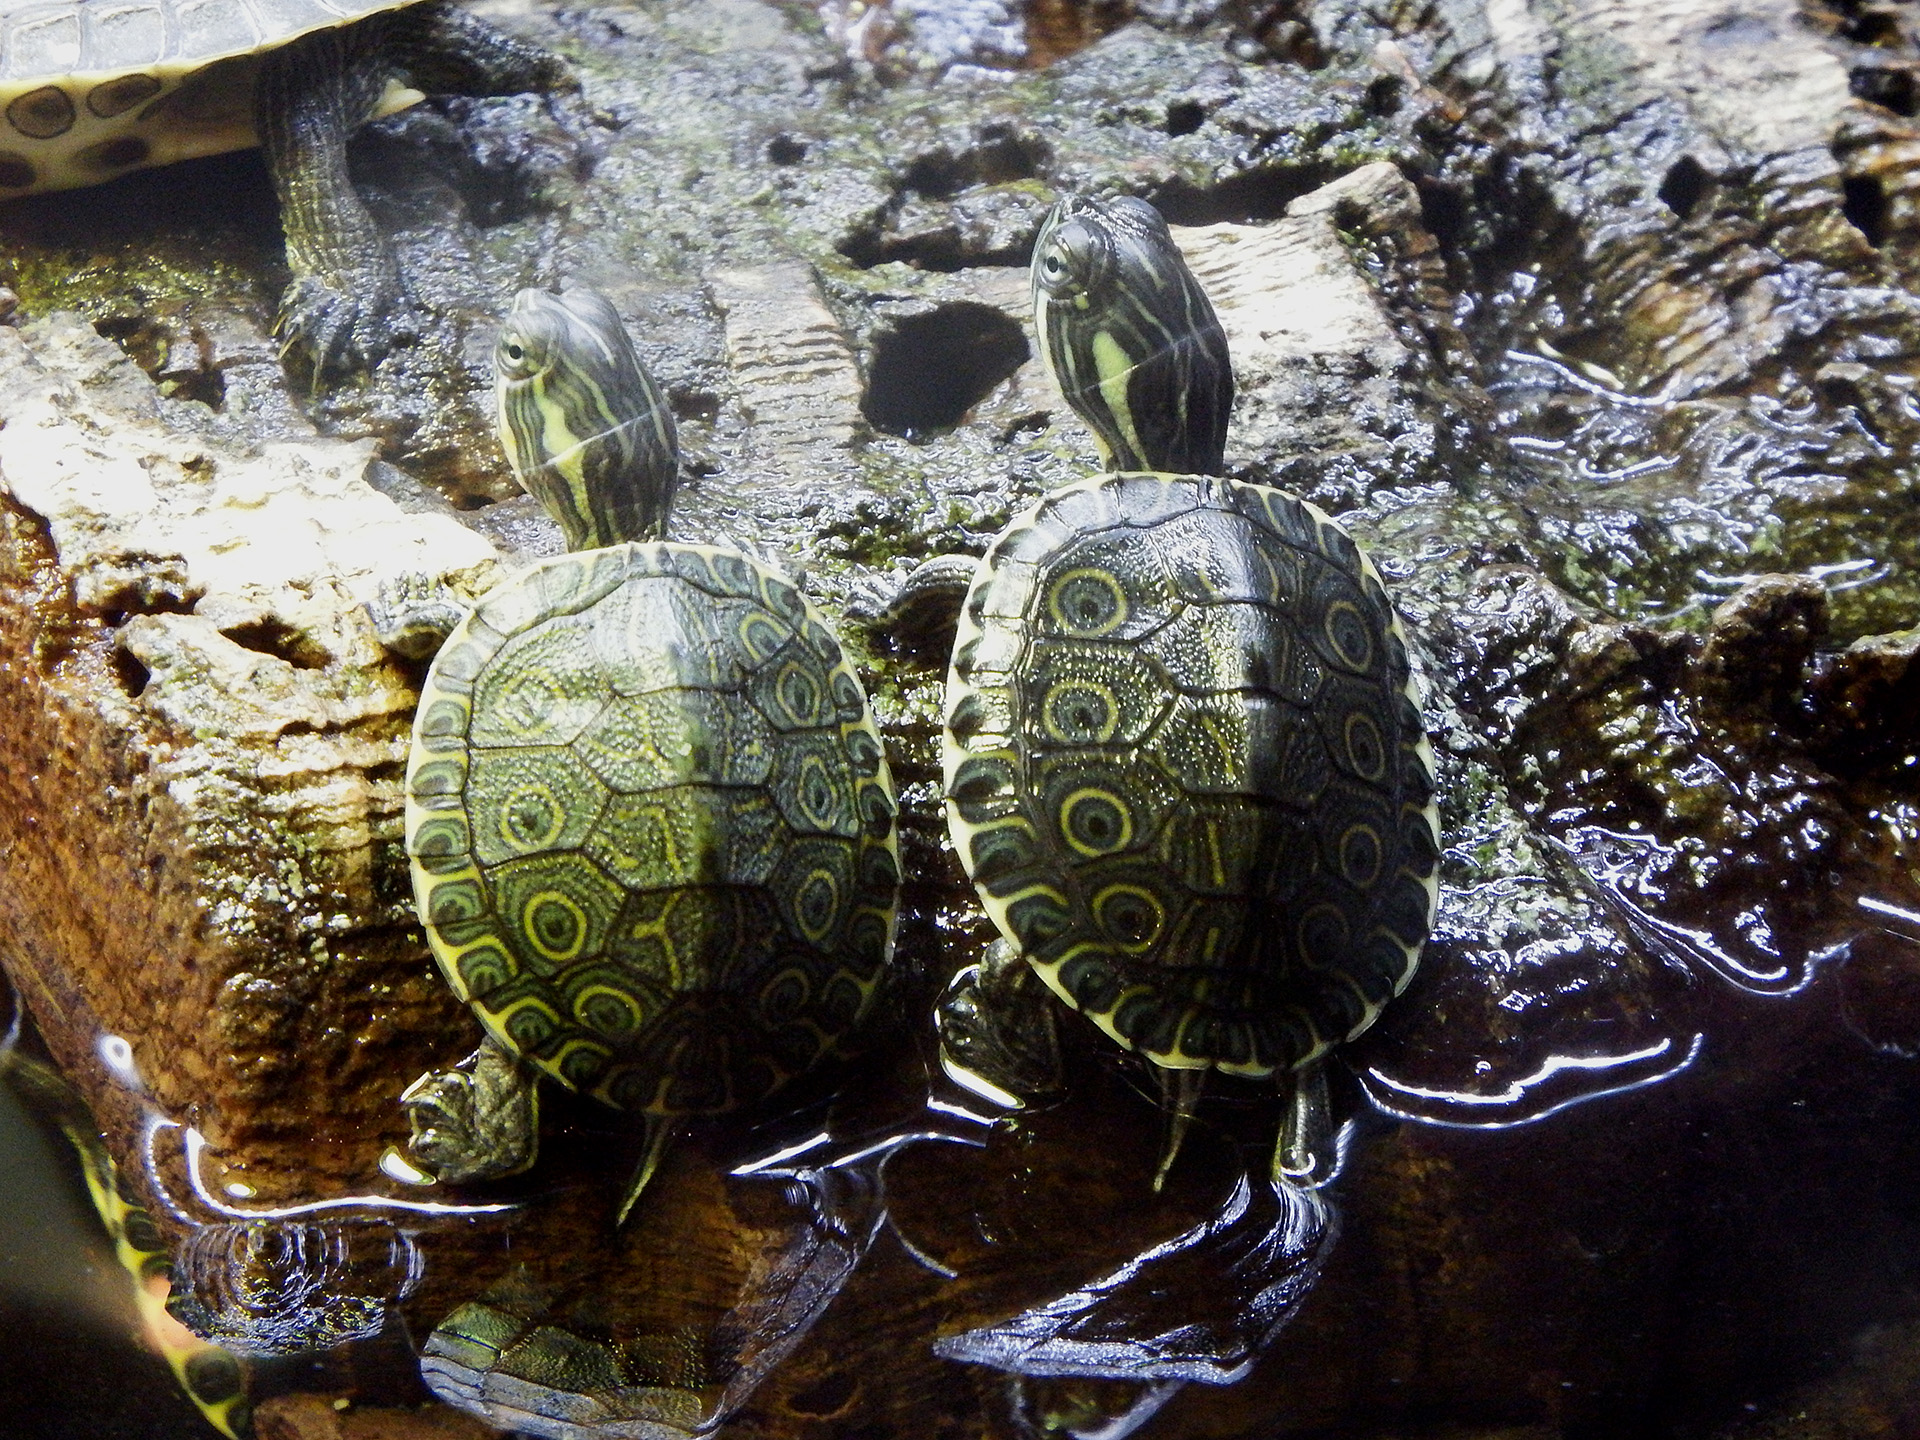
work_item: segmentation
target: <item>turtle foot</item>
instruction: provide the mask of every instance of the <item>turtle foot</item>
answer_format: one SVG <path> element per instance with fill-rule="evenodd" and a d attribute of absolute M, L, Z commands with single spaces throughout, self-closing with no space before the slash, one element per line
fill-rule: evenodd
<path fill-rule="evenodd" d="M 282 357 L 304 356 L 315 381 L 370 370 L 395 347 L 413 343 L 418 337 L 417 328 L 396 283 L 390 282 L 335 288 L 313 275 L 299 277 L 285 291 L 275 328 L 282 341 Z"/>
<path fill-rule="evenodd" d="M 413 1127 L 408 1149 L 414 1160 L 440 1180 L 453 1183 L 495 1178 L 524 1171 L 534 1162 L 537 1136 L 536 1093 L 532 1081 L 509 1056 L 488 1042 L 454 1069 L 424 1073 L 400 1097 Z"/>
<path fill-rule="evenodd" d="M 1003 940 L 996 941 L 983 963 L 960 969 L 937 1004 L 942 1067 L 955 1082 L 999 1105 L 1014 1106 L 1058 1092 L 1062 1084 L 1062 1065 L 1051 1005 L 1037 977 Z"/>
<path fill-rule="evenodd" d="M 1317 1060 L 1292 1075 L 1286 1086 L 1285 1108 L 1276 1144 L 1271 1177 L 1274 1184 L 1286 1183 L 1307 1190 L 1317 1189 L 1335 1178 L 1340 1168 L 1325 1063 Z"/>
<path fill-rule="evenodd" d="M 431 659 L 468 611 L 468 603 L 440 576 L 411 571 L 385 577 L 364 607 L 382 647 L 406 660 L 420 661 Z"/>

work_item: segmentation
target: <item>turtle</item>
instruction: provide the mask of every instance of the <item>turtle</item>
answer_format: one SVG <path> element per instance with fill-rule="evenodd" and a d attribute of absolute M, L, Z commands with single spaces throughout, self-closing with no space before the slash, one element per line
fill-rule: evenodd
<path fill-rule="evenodd" d="M 403 109 L 429 92 L 489 95 L 574 88 L 571 71 L 556 55 L 494 29 L 450 0 L 0 0 L 0 200 L 100 183 L 137 169 L 260 144 L 280 202 L 291 280 L 277 325 L 288 347 L 307 351 L 317 376 L 375 364 L 405 330 L 403 288 L 394 256 L 353 188 L 347 168 L 347 135 L 363 121 Z"/>
<path fill-rule="evenodd" d="M 1321 1057 L 1366 1029 L 1412 976 L 1435 914 L 1439 847 L 1432 761 L 1403 630 L 1377 568 L 1347 533 L 1318 507 L 1276 488 L 1220 475 L 1233 383 L 1223 330 L 1160 214 L 1143 199 L 1062 199 L 1035 239 L 1031 294 L 1042 357 L 1068 403 L 1094 432 L 1106 469 L 1047 492 L 1008 523 L 977 562 L 941 557 L 914 572 L 882 619 L 898 624 L 919 608 L 959 605 L 944 694 L 943 786 L 950 839 L 1000 937 L 981 966 L 963 972 L 942 1008 L 942 1061 L 959 1080 L 1011 1099 L 1058 1063 L 1046 1049 L 1053 995 L 1152 1064 L 1174 1116 L 1153 1188 L 1160 1189 L 1209 1071 L 1281 1081 L 1292 1094 L 1272 1163 L 1275 1178 L 1312 1174 L 1326 1107 Z"/>
<path fill-rule="evenodd" d="M 26 1052 L 23 1035 L 25 1012 L 6 972 L 0 969 L 0 1009 L 11 1010 L 5 1032 L 0 1035 L 0 1082 L 34 1115 L 57 1129 L 75 1153 L 87 1194 L 128 1284 L 143 1341 L 163 1357 L 180 1390 L 212 1427 L 231 1440 L 253 1434 L 247 1372 L 239 1356 L 191 1333 L 172 1314 L 182 1297 L 166 1245 L 152 1217 L 106 1148 L 101 1126 L 72 1082 L 46 1061 Z M 126 1042 L 118 1037 L 102 1036 L 102 1049 Z"/>
<path fill-rule="evenodd" d="M 891 960 L 899 879 L 895 791 L 860 679 L 821 612 L 774 567 L 735 548 L 643 538 L 664 528 L 672 467 L 652 466 L 619 500 L 603 503 L 597 488 L 620 468 L 554 452 L 596 442 L 581 417 L 600 415 L 609 435 L 644 452 L 673 435 L 611 305 L 577 291 L 560 298 L 521 295 L 498 343 L 501 441 L 572 539 L 598 542 L 542 561 L 484 595 L 444 641 L 422 685 L 405 782 L 405 841 L 418 913 L 441 973 L 486 1030 L 480 1049 L 458 1068 L 422 1076 L 402 1097 L 413 1118 L 412 1154 L 440 1180 L 467 1181 L 516 1172 L 535 1159 L 535 1072 L 645 1120 L 644 1155 L 619 1212 L 623 1220 L 681 1118 L 723 1113 L 764 1099 L 846 1039 L 869 1011 Z"/>
<path fill-rule="evenodd" d="M 496 428 L 510 467 L 523 488 L 560 527 L 568 550 L 583 550 L 628 539 L 659 539 L 665 535 L 678 478 L 678 439 L 670 405 L 636 351 L 618 312 L 606 297 L 589 287 L 574 286 L 561 293 L 532 288 L 520 290 L 501 325 L 494 348 Z M 443 583 L 425 574 L 412 573 L 388 579 L 366 609 L 384 647 L 407 659 L 429 660 L 467 611 Z"/>

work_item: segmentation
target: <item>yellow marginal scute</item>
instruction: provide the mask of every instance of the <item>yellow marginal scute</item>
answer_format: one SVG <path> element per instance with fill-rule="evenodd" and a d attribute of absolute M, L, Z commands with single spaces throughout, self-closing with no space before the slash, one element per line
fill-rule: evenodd
<path fill-rule="evenodd" d="M 600 1068 L 611 1062 L 612 1053 L 608 1048 L 581 1037 L 575 1037 L 568 1040 L 556 1054 L 547 1058 L 529 1057 L 538 1068 L 571 1089 L 576 1087 L 567 1075 L 567 1061 L 574 1054 L 586 1052 L 594 1056 Z"/>

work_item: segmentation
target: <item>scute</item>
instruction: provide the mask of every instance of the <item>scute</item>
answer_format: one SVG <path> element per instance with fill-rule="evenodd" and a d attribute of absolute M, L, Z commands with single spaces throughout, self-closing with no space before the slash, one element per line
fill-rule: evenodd
<path fill-rule="evenodd" d="M 956 636 L 944 752 L 950 828 L 988 912 L 1053 990 L 1121 1042 L 1164 1064 L 1261 1075 L 1298 1066 L 1362 1029 L 1408 978 L 1431 918 L 1437 843 L 1431 777 L 1404 646 L 1385 592 L 1357 547 L 1322 514 L 1281 492 L 1213 477 L 1114 474 L 1057 490 L 1012 522 L 981 563 Z"/>
<path fill-rule="evenodd" d="M 398 8 L 409 0 L 152 0 L 70 0 L 66 3 L 10 5 L 0 12 L 0 92 L 10 95 L 35 80 L 82 76 L 99 78 L 144 67 L 164 68 L 178 75 L 216 59 L 282 44 L 311 31 L 339 25 L 380 11 Z"/>
<path fill-rule="evenodd" d="M 891 778 L 859 684 L 823 620 L 788 583 L 745 557 L 701 546 L 626 544 L 547 560 L 485 598 L 447 641 L 423 688 L 408 776 L 407 843 L 419 905 L 440 967 L 497 1039 L 564 1083 L 623 1107 L 670 1113 L 718 1111 L 756 1100 L 813 1061 L 863 1017 L 891 950 L 898 871 Z"/>
<path fill-rule="evenodd" d="M 477 749 L 548 744 L 569 745 L 599 716 L 609 702 L 604 687 L 598 684 L 593 629 L 576 616 L 562 615 L 510 637 L 492 655 L 483 674 L 475 679 L 468 740 Z"/>
<path fill-rule="evenodd" d="M 542 746 L 522 749 L 481 751 L 472 757 L 465 788 L 466 814 L 492 821 L 470 831 L 474 856 L 485 866 L 523 857 L 578 848 L 597 823 L 610 797 L 607 790 L 568 749 Z"/>

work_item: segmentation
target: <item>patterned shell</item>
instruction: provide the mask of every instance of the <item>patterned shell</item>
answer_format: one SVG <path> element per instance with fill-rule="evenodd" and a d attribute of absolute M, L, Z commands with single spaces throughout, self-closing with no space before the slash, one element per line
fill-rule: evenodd
<path fill-rule="evenodd" d="M 288 42 L 303 34 L 348 23 L 413 0 L 0 0 L 0 198 L 92 184 L 142 166 L 161 164 L 253 145 L 251 67 L 243 58 Z"/>
<path fill-rule="evenodd" d="M 620 1109 L 661 1114 L 715 1113 L 757 1100 L 812 1064 L 864 1016 L 891 953 L 898 872 L 892 784 L 861 686 L 823 619 L 786 580 L 736 552 L 679 543 L 624 544 L 553 558 L 487 595 L 442 647 L 421 694 L 407 779 L 406 844 L 431 947 L 448 981 L 498 1039 L 555 1078 Z"/>
<path fill-rule="evenodd" d="M 1099 476 L 1055 491 L 1015 520 L 986 553 L 964 606 L 948 686 L 945 774 L 951 834 L 992 918 L 1054 991 L 1122 1043 L 1165 1065 L 1258 1076 L 1300 1065 L 1364 1029 L 1410 978 L 1433 917 L 1438 857 L 1431 760 L 1399 625 L 1376 571 L 1347 535 L 1314 507 L 1273 489 L 1210 477 L 1131 473 Z"/>

